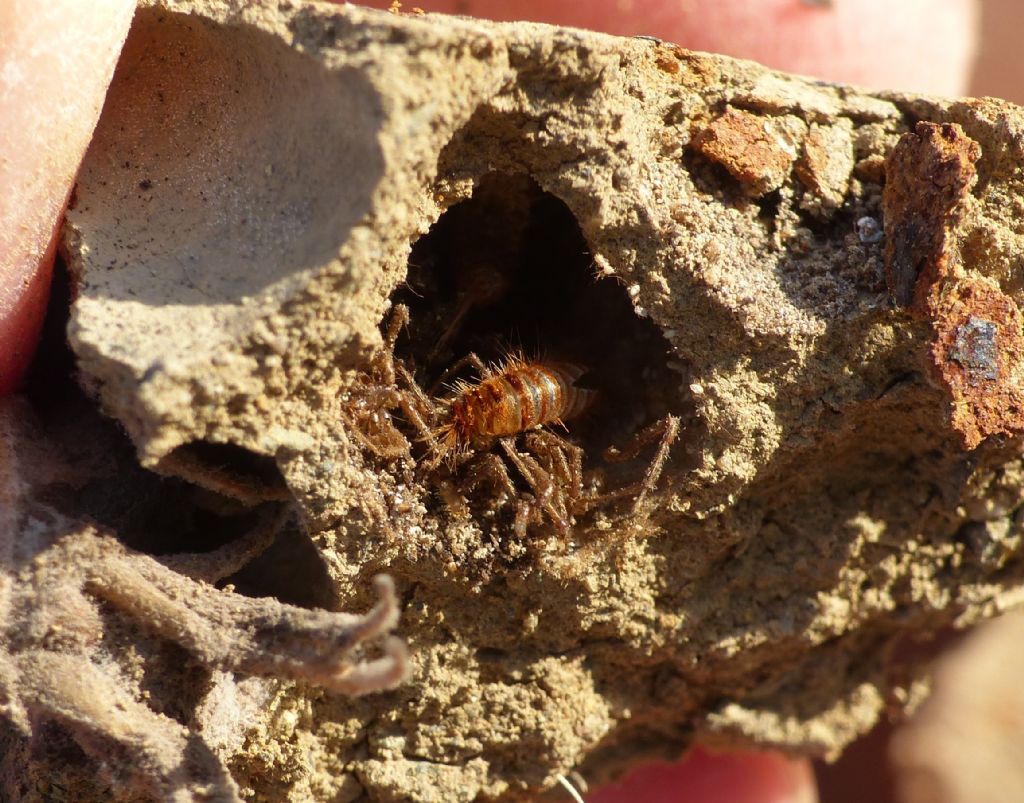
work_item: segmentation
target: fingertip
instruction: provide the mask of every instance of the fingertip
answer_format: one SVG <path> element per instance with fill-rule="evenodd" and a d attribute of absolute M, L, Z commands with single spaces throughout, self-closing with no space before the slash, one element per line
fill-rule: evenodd
<path fill-rule="evenodd" d="M 8 265 L 0 266 L 0 397 L 17 390 L 31 361 L 39 340 L 46 311 L 56 247 L 56 238 L 53 236 L 40 257 L 32 259 L 34 266 L 12 264 L 12 273 L 21 272 L 25 275 L 12 285 L 7 285 L 4 271 Z"/>
<path fill-rule="evenodd" d="M 905 0 L 899 3 L 883 0 L 808 2 L 804 0 L 707 0 L 687 5 L 687 11 L 677 18 L 674 31 L 679 45 L 754 60 L 776 69 L 854 85 L 956 96 L 965 93 L 978 37 L 980 22 L 976 0 Z"/>
<path fill-rule="evenodd" d="M 816 803 L 818 799 L 812 766 L 807 759 L 792 759 L 775 751 L 755 752 L 713 753 L 694 747 L 681 762 L 673 764 L 653 764 L 638 768 L 614 784 L 594 790 L 586 798 L 589 803 L 720 803 Z"/>
<path fill-rule="evenodd" d="M 5 35 L 0 53 L 0 99 L 4 111 L 0 119 L 0 238 L 0 393 L 10 392 L 20 384 L 35 349 L 46 308 L 54 254 L 55 234 L 75 175 L 94 128 L 134 10 L 134 0 L 96 0 L 85 7 L 77 0 L 52 0 L 46 3 L 17 3 L 4 5 L 0 26 Z"/>
<path fill-rule="evenodd" d="M 530 20 L 591 29 L 619 35 L 653 35 L 687 48 L 754 60 L 776 69 L 843 83 L 956 96 L 965 93 L 980 24 L 977 0 L 783 0 L 592 0 L 582 3 L 541 0 L 419 0 L 405 6 L 422 5 L 426 10 L 468 15 L 497 20 Z M 390 0 L 366 0 L 367 4 L 387 8 Z"/>

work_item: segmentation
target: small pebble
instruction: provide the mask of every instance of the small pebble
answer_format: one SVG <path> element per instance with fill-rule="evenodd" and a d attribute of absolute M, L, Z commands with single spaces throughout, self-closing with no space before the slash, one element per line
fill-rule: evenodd
<path fill-rule="evenodd" d="M 884 233 L 882 228 L 878 221 L 873 217 L 869 216 L 863 216 L 856 221 L 856 229 L 858 237 L 861 243 L 868 244 L 878 243 L 882 238 Z"/>

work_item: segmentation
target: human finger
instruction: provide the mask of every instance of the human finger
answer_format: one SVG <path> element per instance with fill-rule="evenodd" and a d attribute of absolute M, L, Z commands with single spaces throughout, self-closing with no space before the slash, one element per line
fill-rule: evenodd
<path fill-rule="evenodd" d="M 656 764 L 639 768 L 615 784 L 594 790 L 586 795 L 587 803 L 719 803 L 816 803 L 817 795 L 813 771 L 807 759 L 791 759 L 777 752 L 755 752 L 711 753 L 696 747 L 682 761 L 674 764 Z"/>
<path fill-rule="evenodd" d="M 979 22 L 978 0 L 728 0 L 593 0 L 583 3 L 572 0 L 414 0 L 403 5 L 406 10 L 417 4 L 428 11 L 463 14 L 498 20 L 528 20 L 588 28 L 620 35 L 653 35 L 689 48 L 752 59 L 774 68 L 840 82 L 956 96 L 965 93 L 975 49 Z M 386 8 L 388 0 L 371 0 L 366 4 Z"/>
<path fill-rule="evenodd" d="M 0 334 L 0 395 L 13 390 L 20 381 L 35 348 L 46 307 L 58 224 L 77 170 L 96 123 L 120 48 L 128 32 L 135 0 L 94 0 L 86 5 L 77 0 L 52 0 L 42 3 L 31 0 L 0 1 L 0 188 Z"/>

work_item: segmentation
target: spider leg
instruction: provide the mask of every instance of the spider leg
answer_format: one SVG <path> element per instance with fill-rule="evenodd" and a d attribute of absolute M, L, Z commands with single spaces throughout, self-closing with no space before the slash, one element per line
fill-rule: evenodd
<path fill-rule="evenodd" d="M 515 516 L 513 524 L 513 530 L 520 540 L 525 540 L 527 536 L 529 524 L 536 518 L 536 510 L 534 506 L 534 500 L 528 495 L 523 495 L 518 498 L 516 506 Z"/>
<path fill-rule="evenodd" d="M 392 313 L 384 339 L 383 347 L 378 353 L 381 364 L 381 371 L 383 375 L 383 384 L 390 386 L 396 385 L 395 376 L 394 348 L 401 329 L 409 323 L 410 317 L 408 307 L 403 304 L 397 304 L 392 309 Z"/>
<path fill-rule="evenodd" d="M 419 435 L 421 440 L 427 444 L 428 449 L 431 454 L 439 454 L 441 450 L 435 438 L 433 430 L 424 418 L 421 409 L 417 408 L 413 401 L 421 401 L 415 393 L 423 393 L 417 387 L 417 391 L 399 392 L 396 401 L 407 421 L 413 425 Z"/>
<path fill-rule="evenodd" d="M 491 378 L 494 374 L 491 368 L 486 365 L 475 352 L 470 352 L 446 369 L 428 391 L 432 395 L 452 376 L 462 369 L 468 366 L 476 370 L 480 377 L 485 380 Z"/>
<path fill-rule="evenodd" d="M 374 411 L 368 414 L 377 426 L 386 427 L 388 431 L 375 436 L 367 433 L 359 420 L 348 411 L 343 410 L 339 411 L 339 416 L 346 425 L 347 432 L 365 448 L 378 457 L 389 460 L 408 455 L 410 447 L 408 440 L 403 436 L 390 420 L 387 410 L 399 406 L 396 392 L 391 388 L 376 388 L 365 397 L 366 404 Z M 386 423 L 379 418 L 385 416 Z"/>
<path fill-rule="evenodd" d="M 547 458 L 553 472 L 563 481 L 573 487 L 582 487 L 582 474 L 583 450 L 560 435 L 545 429 L 539 429 L 529 433 L 527 440 L 533 450 Z"/>
<path fill-rule="evenodd" d="M 406 387 L 406 391 L 415 401 L 422 417 L 433 419 L 437 412 L 438 407 L 437 403 L 428 396 L 420 387 L 409 370 L 402 362 L 398 362 L 396 366 L 397 375 L 401 378 Z"/>
<path fill-rule="evenodd" d="M 520 540 L 527 538 L 529 525 L 534 521 L 539 520 L 540 509 L 536 500 L 530 493 L 519 493 L 514 484 L 506 464 L 499 456 L 493 453 L 485 453 L 473 462 L 471 475 L 462 483 L 461 491 L 468 492 L 487 480 L 504 493 L 508 503 L 512 503 L 514 511 L 513 531 Z"/>
<path fill-rule="evenodd" d="M 636 494 L 632 513 L 637 514 L 641 511 L 648 496 L 653 491 L 668 458 L 670 449 L 679 434 L 680 420 L 678 416 L 668 415 L 636 434 L 630 442 L 621 450 L 610 446 L 604 454 L 606 460 L 617 462 L 628 460 L 637 456 L 642 447 L 660 438 L 659 445 L 640 482 L 622 489 L 601 495 L 596 501 L 603 503 L 629 495 Z"/>
<path fill-rule="evenodd" d="M 396 342 L 402 328 L 408 325 L 410 321 L 410 315 L 408 307 L 404 304 L 393 305 L 392 314 L 384 340 L 385 346 L 388 351 L 393 351 Z"/>
<path fill-rule="evenodd" d="M 678 416 L 667 415 L 663 420 L 663 432 L 654 456 L 648 466 L 641 484 L 641 488 L 633 507 L 634 513 L 640 512 L 647 497 L 653 491 L 664 467 L 669 455 L 670 448 L 679 435 L 680 420 Z"/>
<path fill-rule="evenodd" d="M 472 491 L 482 483 L 488 480 L 507 495 L 510 500 L 514 500 L 518 497 L 518 493 L 505 465 L 498 456 L 492 453 L 485 453 L 473 462 L 471 471 L 461 487 L 464 492 Z"/>
<path fill-rule="evenodd" d="M 568 518 L 570 513 L 579 512 L 578 504 L 583 498 L 583 450 L 560 435 L 545 429 L 539 429 L 527 434 L 527 444 L 532 450 L 547 461 L 549 472 L 555 476 L 559 483 L 561 502 Z"/>
<path fill-rule="evenodd" d="M 553 498 L 556 487 L 549 474 L 533 457 L 519 453 L 514 447 L 513 438 L 500 438 L 499 442 L 509 459 L 530 485 L 537 496 L 539 505 L 548 515 L 559 531 L 565 533 L 569 528 L 568 516 L 558 509 L 555 504 Z M 560 497 L 559 502 L 565 502 Z"/>

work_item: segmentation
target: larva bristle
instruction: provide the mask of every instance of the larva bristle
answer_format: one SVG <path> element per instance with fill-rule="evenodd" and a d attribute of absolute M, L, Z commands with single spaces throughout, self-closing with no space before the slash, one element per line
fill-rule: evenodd
<path fill-rule="evenodd" d="M 454 420 L 450 420 L 434 429 L 431 434 L 434 442 L 430 445 L 436 450 L 431 459 L 432 465 L 437 465 L 443 462 L 453 463 L 460 453 L 467 451 L 469 447 L 468 443 L 460 442 L 457 426 Z"/>
<path fill-rule="evenodd" d="M 517 349 L 507 353 L 503 359 L 492 367 L 494 375 L 505 375 L 512 372 L 522 371 L 532 366 L 544 365 L 545 361 L 541 359 L 529 359 L 522 350 Z"/>

